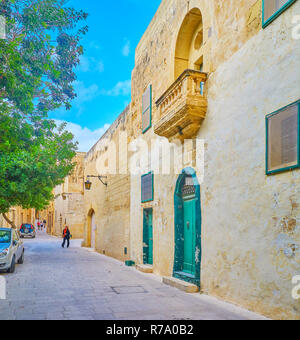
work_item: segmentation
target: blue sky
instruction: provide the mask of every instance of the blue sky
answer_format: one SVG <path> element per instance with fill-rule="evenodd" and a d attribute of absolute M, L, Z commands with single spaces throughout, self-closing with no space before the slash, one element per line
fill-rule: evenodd
<path fill-rule="evenodd" d="M 89 31 L 83 42 L 85 53 L 81 61 L 81 65 L 77 71 L 78 80 L 75 85 L 78 96 L 73 103 L 73 107 L 70 112 L 62 109 L 52 113 L 49 117 L 61 121 L 67 121 L 69 130 L 73 132 L 80 144 L 79 151 L 87 151 L 101 136 L 107 128 L 117 117 L 130 102 L 130 85 L 131 73 L 134 66 L 134 53 L 137 45 L 159 6 L 161 0 L 119 0 L 115 1 L 93 0 L 70 0 L 70 4 L 89 13 L 88 23 Z"/>

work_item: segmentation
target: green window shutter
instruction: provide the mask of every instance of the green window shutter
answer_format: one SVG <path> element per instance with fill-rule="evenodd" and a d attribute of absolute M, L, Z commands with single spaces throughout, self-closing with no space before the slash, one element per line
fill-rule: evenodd
<path fill-rule="evenodd" d="M 263 26 L 264 28 L 268 25 L 274 20 L 284 11 L 296 1 L 297 0 L 263 0 Z"/>
<path fill-rule="evenodd" d="M 144 133 L 148 131 L 151 128 L 152 124 L 152 85 L 149 85 L 147 89 L 144 93 L 142 99 L 142 132 Z"/>
<path fill-rule="evenodd" d="M 296 102 L 271 114 L 266 117 L 266 134 L 267 140 L 266 161 L 267 167 L 266 171 L 268 175 L 297 168 L 300 166 L 300 101 Z"/>
<path fill-rule="evenodd" d="M 154 197 L 154 174 L 151 172 L 147 174 L 142 176 L 141 179 L 141 196 L 142 203 L 153 201 Z"/>

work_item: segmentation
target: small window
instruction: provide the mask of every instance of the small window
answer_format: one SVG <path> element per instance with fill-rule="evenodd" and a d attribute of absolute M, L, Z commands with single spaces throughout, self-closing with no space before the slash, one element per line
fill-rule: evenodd
<path fill-rule="evenodd" d="M 144 93 L 142 99 L 142 132 L 144 133 L 148 131 L 151 128 L 152 124 L 152 85 L 149 85 L 147 89 Z"/>
<path fill-rule="evenodd" d="M 285 10 L 297 0 L 263 0 L 263 26 L 264 28 L 274 20 Z"/>
<path fill-rule="evenodd" d="M 271 174 L 300 167 L 299 146 L 299 135 L 300 101 L 299 101 L 271 114 L 266 117 L 267 143 L 267 174 Z"/>
<path fill-rule="evenodd" d="M 152 172 L 142 176 L 141 181 L 142 202 L 143 203 L 153 201 L 154 197 L 154 186 L 153 184 L 154 180 L 154 176 Z"/>
<path fill-rule="evenodd" d="M 184 182 L 183 181 L 181 192 L 182 190 L 182 197 L 186 198 L 191 197 L 195 197 L 196 193 L 196 188 L 194 184 L 193 177 L 191 176 L 186 176 Z"/>

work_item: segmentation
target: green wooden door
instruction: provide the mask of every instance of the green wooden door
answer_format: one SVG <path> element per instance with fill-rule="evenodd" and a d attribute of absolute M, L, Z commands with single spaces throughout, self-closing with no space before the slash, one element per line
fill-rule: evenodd
<path fill-rule="evenodd" d="M 195 199 L 191 199 L 193 200 L 188 200 L 184 201 L 184 246 L 183 267 L 183 271 L 189 274 L 195 275 L 195 221 Z"/>
<path fill-rule="evenodd" d="M 144 264 L 154 265 L 153 264 L 153 213 L 152 209 L 145 209 L 144 212 L 144 222 L 143 229 L 144 229 L 143 233 L 144 237 L 143 236 L 144 250 Z"/>
<path fill-rule="evenodd" d="M 153 214 L 152 210 L 149 210 L 149 218 L 148 222 L 149 234 L 149 255 L 148 264 L 153 265 L 153 220 Z"/>

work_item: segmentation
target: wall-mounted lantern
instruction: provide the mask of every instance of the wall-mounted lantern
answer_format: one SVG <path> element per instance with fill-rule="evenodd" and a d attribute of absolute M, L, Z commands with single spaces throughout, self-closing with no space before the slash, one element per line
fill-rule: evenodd
<path fill-rule="evenodd" d="M 91 190 L 92 183 L 88 180 L 85 182 L 85 189 L 89 191 L 90 190 Z"/>
<path fill-rule="evenodd" d="M 102 184 L 106 186 L 108 185 L 107 183 L 103 181 L 103 179 L 107 179 L 107 176 L 98 176 L 88 175 L 87 177 L 87 181 L 85 183 L 85 189 L 87 190 L 91 190 L 92 184 L 92 182 L 88 179 L 93 178 L 98 178 L 101 182 Z"/>

